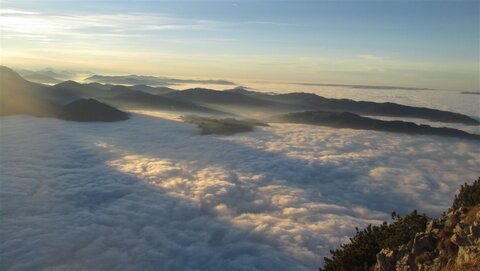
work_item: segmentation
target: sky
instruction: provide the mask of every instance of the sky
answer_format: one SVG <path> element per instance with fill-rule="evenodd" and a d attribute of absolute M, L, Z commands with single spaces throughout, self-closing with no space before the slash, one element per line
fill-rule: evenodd
<path fill-rule="evenodd" d="M 11 67 L 35 69 L 49 67 L 86 70 L 104 74 L 136 74 L 238 80 L 254 80 L 354 84 L 385 85 L 471 91 L 480 91 L 480 1 L 472 1 L 247 1 L 155 1 L 105 0 L 101 1 L 31 0 L 2 0 L 0 21 L 1 37 L 1 63 Z"/>

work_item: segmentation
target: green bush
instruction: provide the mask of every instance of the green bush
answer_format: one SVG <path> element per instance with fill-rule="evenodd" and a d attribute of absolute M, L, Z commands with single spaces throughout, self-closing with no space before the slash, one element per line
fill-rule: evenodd
<path fill-rule="evenodd" d="M 459 193 L 455 196 L 454 201 L 452 207 L 453 210 L 457 209 L 461 207 L 467 207 L 467 208 L 480 204 L 480 177 L 470 185 L 466 183 L 460 187 L 460 189 Z"/>
<path fill-rule="evenodd" d="M 322 271 L 368 271 L 370 267 L 374 265 L 376 261 L 376 255 L 383 248 L 393 248 L 406 243 L 413 238 L 417 232 L 424 231 L 429 218 L 424 214 L 418 214 L 417 211 L 414 211 L 402 218 L 394 213 L 392 215 L 394 222 L 390 224 L 386 222 L 378 226 L 374 226 L 370 225 L 361 231 L 356 228 L 356 233 L 354 237 L 350 239 L 350 243 L 342 245 L 340 249 L 330 251 L 332 258 L 324 257 L 324 267 L 319 269 Z"/>

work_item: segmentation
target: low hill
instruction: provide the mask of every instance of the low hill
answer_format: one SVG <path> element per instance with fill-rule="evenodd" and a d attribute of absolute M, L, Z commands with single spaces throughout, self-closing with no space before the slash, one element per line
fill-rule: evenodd
<path fill-rule="evenodd" d="M 185 116 L 181 118 L 184 122 L 196 125 L 202 130 L 203 135 L 217 134 L 222 135 L 232 135 L 238 133 L 248 132 L 253 131 L 255 126 L 268 126 L 268 125 L 254 120 L 250 120 L 242 119 L 242 120 L 231 118 L 211 118 L 195 116 Z"/>
<path fill-rule="evenodd" d="M 79 99 L 62 107 L 60 113 L 59 111 L 58 117 L 62 119 L 67 120 L 86 122 L 100 121 L 107 122 L 126 120 L 129 116 L 128 113 L 119 110 L 113 107 L 93 99 Z"/>

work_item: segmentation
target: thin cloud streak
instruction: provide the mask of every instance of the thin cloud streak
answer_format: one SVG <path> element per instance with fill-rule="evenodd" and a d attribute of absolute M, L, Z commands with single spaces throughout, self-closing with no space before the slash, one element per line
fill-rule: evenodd
<path fill-rule="evenodd" d="M 0 29 L 3 33 L 4 37 L 14 36 L 19 34 L 40 35 L 38 34 L 46 35 L 50 38 L 62 38 L 65 36 L 88 36 L 97 35 L 126 38 L 138 36 L 140 31 L 141 36 L 148 36 L 153 35 L 156 31 L 175 30 L 205 30 L 217 28 L 223 24 L 221 22 L 205 20 L 196 20 L 177 17 L 169 15 L 165 15 L 145 13 L 127 13 L 105 14 L 85 15 L 81 14 L 77 15 L 52 15 L 20 10 L 3 9 L 0 21 Z"/>
<path fill-rule="evenodd" d="M 237 23 L 229 23 L 221 21 L 190 19 L 169 15 L 136 12 L 128 13 L 99 14 L 89 15 L 84 14 L 70 15 L 58 15 L 41 13 L 27 10 L 11 9 L 1 9 L 0 29 L 3 33 L 4 37 L 19 37 L 19 34 L 28 34 L 31 40 L 37 35 L 42 35 L 41 41 L 47 40 L 42 36 L 47 36 L 49 40 L 66 36 L 77 36 L 81 37 L 94 36 L 104 36 L 124 38 L 133 37 L 146 37 L 155 35 L 156 31 L 181 30 L 212 30 L 226 28 L 234 28 L 239 25 L 278 26 L 299 26 L 297 24 L 269 21 L 249 21 Z M 218 40 L 225 41 L 233 41 L 236 39 L 228 38 L 218 38 Z M 144 34 L 137 34 L 141 32 Z"/>

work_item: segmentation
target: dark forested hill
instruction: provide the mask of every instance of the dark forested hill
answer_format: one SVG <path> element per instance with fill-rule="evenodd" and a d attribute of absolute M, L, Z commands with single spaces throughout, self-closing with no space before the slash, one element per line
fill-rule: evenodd
<path fill-rule="evenodd" d="M 269 120 L 275 122 L 284 122 L 308 124 L 340 128 L 345 128 L 382 131 L 399 133 L 414 134 L 434 135 L 480 140 L 480 135 L 468 133 L 460 130 L 443 127 L 439 128 L 426 125 L 418 125 L 412 122 L 398 121 L 387 121 L 364 117 L 358 115 L 353 113 L 345 112 L 306 111 L 306 112 L 290 113 L 273 117 Z"/>
<path fill-rule="evenodd" d="M 253 98 L 264 100 L 279 102 L 293 105 L 302 106 L 304 110 L 314 110 L 338 112 L 350 112 L 362 115 L 384 116 L 397 117 L 420 118 L 435 121 L 449 123 L 460 123 L 470 125 L 480 125 L 480 122 L 468 116 L 458 113 L 428 108 L 408 106 L 394 103 L 382 103 L 363 101 L 356 101 L 348 99 L 332 99 L 323 97 L 310 93 L 267 94 L 241 89 L 235 89 L 230 92 L 240 93 Z"/>

